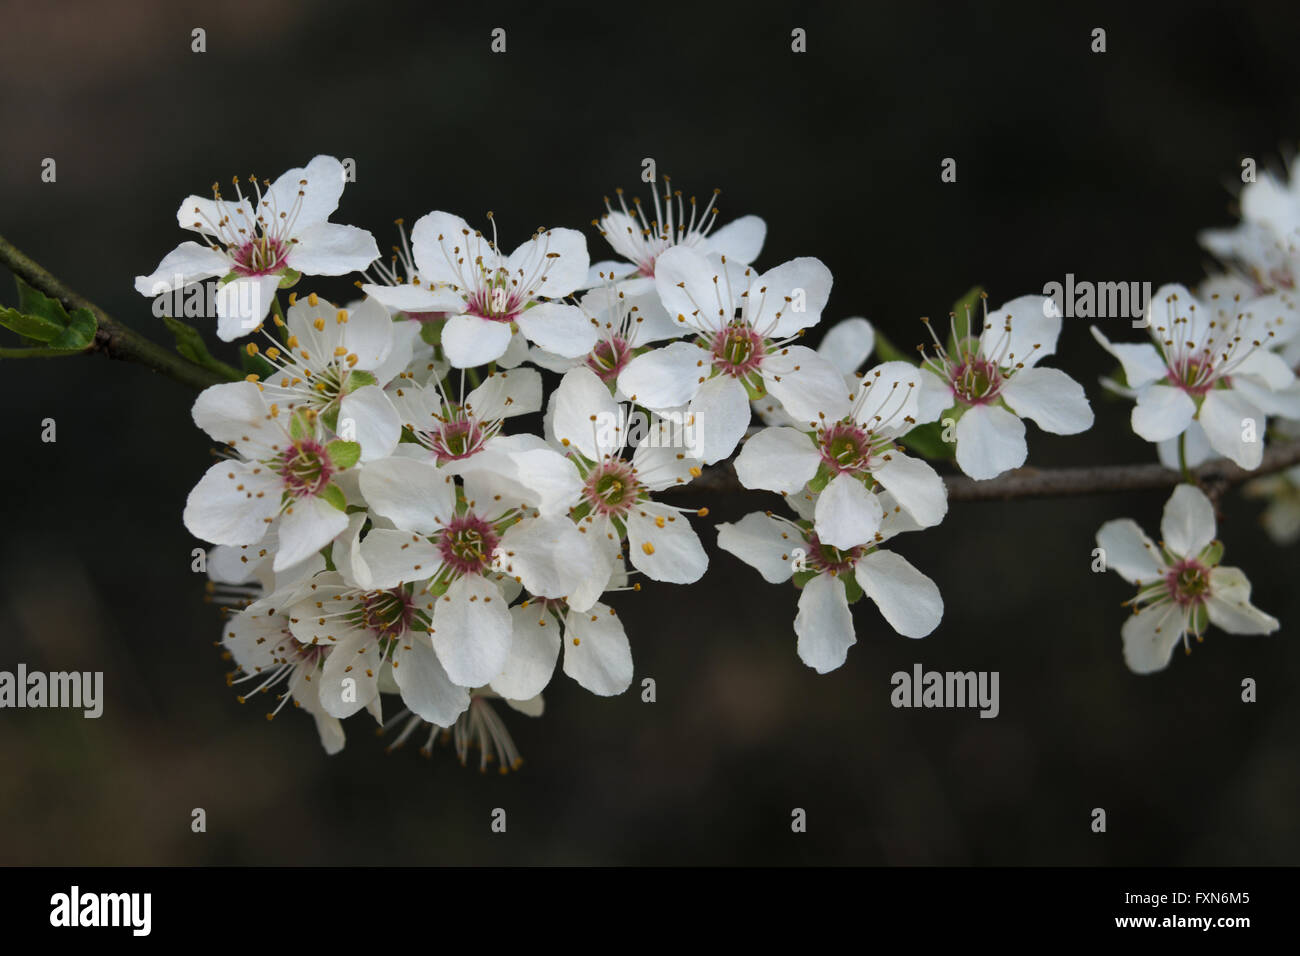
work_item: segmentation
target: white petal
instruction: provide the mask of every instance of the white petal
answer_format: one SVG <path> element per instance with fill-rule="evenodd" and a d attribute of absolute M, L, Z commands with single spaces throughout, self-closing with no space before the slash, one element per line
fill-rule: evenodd
<path fill-rule="evenodd" d="M 766 235 L 766 223 L 760 218 L 753 215 L 746 215 L 711 232 L 705 239 L 705 245 L 710 251 L 714 251 L 743 263 L 753 263 L 761 251 Z"/>
<path fill-rule="evenodd" d="M 1138 388 L 1167 377 L 1168 368 L 1156 349 L 1151 343 L 1111 343 L 1097 327 L 1093 326 L 1091 330 L 1095 339 L 1120 362 L 1125 374 L 1126 384 L 1131 388 Z"/>
<path fill-rule="evenodd" d="M 730 455 L 745 433 L 752 418 L 752 413 L 744 387 L 732 376 L 718 375 L 704 383 L 691 403 L 687 420 L 688 426 L 694 429 L 700 440 L 699 457 L 707 464 L 712 464 Z"/>
<path fill-rule="evenodd" d="M 440 569 L 442 560 L 439 550 L 425 538 L 405 531 L 378 528 L 372 530 L 361 542 L 360 553 L 368 569 L 372 588 L 391 588 L 403 583 L 428 580 Z"/>
<path fill-rule="evenodd" d="M 467 690 L 452 681 L 439 660 L 432 645 L 431 636 L 422 632 L 408 631 L 397 643 L 392 655 L 392 674 L 401 692 L 402 700 L 413 713 L 436 726 L 449 728 L 468 707 L 471 699 Z"/>
<path fill-rule="evenodd" d="M 957 422 L 955 433 L 957 441 L 956 460 L 959 467 L 969 476 L 978 480 L 991 479 L 1004 472 L 1024 465 L 1027 455 L 1024 426 L 1019 418 L 1002 408 L 990 405 L 980 405 L 968 409 Z"/>
<path fill-rule="evenodd" d="M 445 287 L 435 289 L 426 285 L 405 284 L 394 286 L 367 283 L 362 286 L 362 290 L 390 310 L 407 313 L 442 312 L 463 313 L 465 302 L 462 294 Z"/>
<path fill-rule="evenodd" d="M 1228 633 L 1248 635 L 1269 634 L 1279 629 L 1280 623 L 1273 617 L 1253 606 L 1250 602 L 1251 585 L 1243 572 L 1239 568 L 1217 567 L 1210 572 L 1210 593 L 1207 603 L 1208 614 L 1211 622 Z"/>
<path fill-rule="evenodd" d="M 633 663 L 629 643 L 621 623 L 611 608 L 598 602 L 585 612 L 572 611 L 567 617 L 564 638 L 565 651 L 563 666 L 564 672 L 581 686 L 593 693 L 602 696 L 612 696 L 623 692 L 630 685 L 633 675 Z"/>
<path fill-rule="evenodd" d="M 815 527 L 818 537 L 824 542 L 838 549 L 845 550 L 871 541 L 879 528 L 883 512 L 877 496 L 866 489 L 862 481 L 848 474 L 840 474 L 835 477 L 817 499 L 815 514 Z"/>
<path fill-rule="evenodd" d="M 411 231 L 412 252 L 420 277 L 427 286 L 430 282 L 458 286 L 462 292 L 474 286 L 471 282 L 475 256 L 483 243 L 475 241 L 474 232 L 461 217 L 441 211 L 433 211 L 417 220 Z"/>
<path fill-rule="evenodd" d="M 528 292 L 554 299 L 567 296 L 584 285 L 590 262 L 585 236 L 578 231 L 566 228 L 552 228 L 524 242 L 510 256 L 506 264 L 506 272 L 511 278 L 539 276 L 538 280 L 529 286 Z"/>
<path fill-rule="evenodd" d="M 280 507 L 281 488 L 279 478 L 264 467 L 255 475 L 256 464 L 228 461 L 212 465 L 188 496 L 183 516 L 185 527 L 195 536 L 213 544 L 242 545 L 255 543 L 263 537 Z"/>
<path fill-rule="evenodd" d="M 280 547 L 273 564 L 273 569 L 279 571 L 299 563 L 332 542 L 334 538 L 347 528 L 348 516 L 322 497 L 299 498 L 287 508 L 281 522 L 279 535 Z"/>
<path fill-rule="evenodd" d="M 872 464 L 871 474 L 886 489 L 891 492 L 896 502 L 923 528 L 939 524 L 948 511 L 947 491 L 943 480 L 929 463 L 895 450 L 883 455 L 881 461 Z"/>
<path fill-rule="evenodd" d="M 735 298 L 745 291 L 743 287 L 733 289 L 726 276 L 726 271 L 720 263 L 689 247 L 678 245 L 663 252 L 655 261 L 655 284 L 660 300 L 672 319 L 685 327 L 716 330 L 731 320 L 735 313 Z"/>
<path fill-rule="evenodd" d="M 398 457 L 390 457 L 362 465 L 360 477 L 360 489 L 370 510 L 390 520 L 401 530 L 432 534 L 450 520 L 455 506 L 455 487 L 450 476 L 429 463 Z"/>
<path fill-rule="evenodd" d="M 361 445 L 361 461 L 366 462 L 383 458 L 391 454 L 400 441 L 402 425 L 397 413 L 385 392 L 377 385 L 369 385 L 355 390 L 344 396 L 340 402 L 338 420 L 338 434 Z"/>
<path fill-rule="evenodd" d="M 800 595 L 794 626 L 798 639 L 797 649 L 799 658 L 819 673 L 826 673 L 839 667 L 844 663 L 849 647 L 856 643 L 851 616 L 843 584 L 835 577 L 828 574 L 818 574 L 805 584 Z"/>
<path fill-rule="evenodd" d="M 509 323 L 488 320 L 480 317 L 466 314 L 449 317 L 444 325 L 441 340 L 446 356 L 455 368 L 466 368 L 485 365 L 501 357 L 506 351 L 511 341 L 512 331 Z"/>
<path fill-rule="evenodd" d="M 1178 388 L 1157 384 L 1143 389 L 1138 393 L 1136 405 L 1131 413 L 1131 425 L 1136 434 L 1148 441 L 1159 442 L 1179 435 L 1188 427 L 1196 413 L 1195 403 L 1185 392 Z"/>
<path fill-rule="evenodd" d="M 749 286 L 744 305 L 744 315 L 750 325 L 768 338 L 783 339 L 818 322 L 828 300 L 833 282 L 831 272 L 820 260 L 810 257 L 800 257 L 781 264 L 757 277 Z"/>
<path fill-rule="evenodd" d="M 634 402 L 656 411 L 688 404 L 696 394 L 711 370 L 708 353 L 691 342 L 674 342 L 662 348 L 653 349 L 631 360 L 618 377 L 618 389 Z"/>
<path fill-rule="evenodd" d="M 263 204 L 256 210 L 259 217 L 273 224 L 279 220 L 282 213 L 292 216 L 296 206 L 296 221 L 304 225 L 325 221 L 336 210 L 346 182 L 346 170 L 337 158 L 325 155 L 317 155 L 304 167 L 289 169 L 272 183 L 263 197 Z"/>
<path fill-rule="evenodd" d="M 818 421 L 823 414 L 827 420 L 835 421 L 845 416 L 851 409 L 844 377 L 835 366 L 812 350 L 801 346 L 789 346 L 764 358 L 761 369 L 765 386 L 782 404 L 788 413 L 800 423 Z"/>
<path fill-rule="evenodd" d="M 215 298 L 215 304 L 218 322 L 217 330 L 219 339 L 229 342 L 251 333 L 261 325 L 269 310 L 279 283 L 279 275 L 268 275 L 251 277 L 239 277 L 217 288 Z"/>
<path fill-rule="evenodd" d="M 594 461 L 618 452 L 626 441 L 624 415 L 605 385 L 594 372 L 584 366 L 567 371 L 552 397 L 553 409 L 552 425 L 556 439 L 567 447 L 573 447 L 585 457 Z"/>
<path fill-rule="evenodd" d="M 1216 528 L 1214 509 L 1208 498 L 1196 486 L 1189 484 L 1179 484 L 1175 489 L 1164 508 L 1161 526 L 1162 542 L 1172 553 L 1181 557 L 1195 557 L 1214 539 Z"/>
<path fill-rule="evenodd" d="M 156 296 L 204 280 L 225 275 L 231 268 L 232 263 L 224 253 L 193 241 L 186 241 L 164 257 L 152 274 L 135 278 L 135 290 L 145 296 Z"/>
<path fill-rule="evenodd" d="M 1098 530 L 1095 543 L 1103 550 L 1106 569 L 1114 571 L 1130 583 L 1137 585 L 1153 581 L 1158 577 L 1162 561 L 1162 557 L 1157 547 L 1133 520 L 1125 518 L 1108 521 Z"/>
<path fill-rule="evenodd" d="M 803 549 L 803 541 L 793 533 L 791 526 L 760 512 L 752 512 L 734 524 L 724 522 L 717 525 L 719 547 L 729 552 L 759 571 L 765 580 L 774 584 L 782 583 L 792 577 L 795 549 Z"/>
<path fill-rule="evenodd" d="M 1019 417 L 1032 419 L 1042 429 L 1053 434 L 1070 435 L 1085 431 L 1093 425 L 1094 416 L 1082 385 L 1057 368 L 1027 368 L 1011 376 L 1002 390 L 1001 397 Z"/>
<path fill-rule="evenodd" d="M 688 584 L 698 580 L 707 569 L 708 559 L 696 534 L 685 515 L 674 509 L 651 502 L 640 504 L 627 518 L 627 531 L 629 546 L 629 558 L 636 568 L 653 580 L 671 583 Z"/>
<path fill-rule="evenodd" d="M 464 687 L 478 687 L 487 684 L 500 673 L 509 656 L 512 623 L 509 610 L 496 585 L 478 575 L 467 575 L 454 581 L 443 596 L 436 599 L 433 615 L 433 643 L 439 659 L 453 682 Z"/>
<path fill-rule="evenodd" d="M 561 645 L 561 626 L 559 621 L 548 612 L 544 602 L 536 602 L 511 608 L 512 628 L 511 648 L 505 667 L 492 681 L 492 689 L 503 697 L 514 699 L 529 699 L 540 693 L 550 681 L 555 669 Z"/>
<path fill-rule="evenodd" d="M 821 461 L 821 455 L 811 437 L 806 433 L 790 427 L 770 427 L 758 432 L 745 441 L 735 462 L 737 476 L 745 488 L 768 490 L 784 494 L 792 494 L 799 491 L 815 476 Z"/>
<path fill-rule="evenodd" d="M 319 677 L 320 702 L 325 712 L 338 719 L 346 719 L 366 707 L 379 695 L 378 672 L 382 663 L 376 643 L 368 633 L 360 631 L 350 631 L 332 646 Z"/>
<path fill-rule="evenodd" d="M 595 347 L 598 336 L 598 328 L 577 307 L 556 302 L 538 303 L 517 316 L 516 321 L 522 333 L 533 343 L 551 353 L 569 358 L 584 356 Z"/>
<path fill-rule="evenodd" d="M 362 271 L 380 256 L 374 237 L 367 231 L 357 227 L 326 222 L 321 222 L 301 230 L 296 235 L 297 242 L 287 256 L 287 265 L 307 275 L 340 276 Z"/>
<path fill-rule="evenodd" d="M 1123 651 L 1126 664 L 1133 672 L 1141 674 L 1153 673 L 1167 667 L 1174 649 L 1181 637 L 1182 613 L 1176 605 L 1168 603 L 1149 606 L 1130 615 L 1122 627 Z"/>
<path fill-rule="evenodd" d="M 896 632 L 909 638 L 921 638 L 931 633 L 941 622 L 944 604 L 937 585 L 903 558 L 893 552 L 877 550 L 865 555 L 855 564 L 855 575 L 864 592 L 876 604 L 882 615 Z"/>
<path fill-rule="evenodd" d="M 539 411 L 542 406 L 542 386 L 540 374 L 531 368 L 505 371 L 497 371 L 490 375 L 465 398 L 465 406 L 471 409 L 477 418 L 484 421 L 491 421 Z"/>
<path fill-rule="evenodd" d="M 874 329 L 865 318 L 853 317 L 838 322 L 829 329 L 817 348 L 818 354 L 830 361 L 843 375 L 853 374 L 870 355 L 874 347 Z"/>
<path fill-rule="evenodd" d="M 980 337 L 980 350 L 986 358 L 997 358 L 1002 367 L 1013 367 L 1020 363 L 1031 366 L 1054 353 L 1062 324 L 1062 318 L 1051 299 L 1040 295 L 1026 295 L 1014 299 L 997 309 L 989 308 L 984 329 Z"/>
<path fill-rule="evenodd" d="M 563 598 L 578 588 L 596 572 L 582 534 L 568 517 L 538 517 L 524 520 L 512 526 L 503 536 L 500 547 L 504 551 L 509 575 L 520 578 L 530 594 L 550 598 Z"/>
<path fill-rule="evenodd" d="M 1244 469 L 1252 470 L 1258 467 L 1262 460 L 1264 445 L 1265 415 L 1235 389 L 1214 389 L 1205 396 L 1197 417 L 1212 448 Z M 1248 434 L 1252 440 L 1245 440 Z"/>

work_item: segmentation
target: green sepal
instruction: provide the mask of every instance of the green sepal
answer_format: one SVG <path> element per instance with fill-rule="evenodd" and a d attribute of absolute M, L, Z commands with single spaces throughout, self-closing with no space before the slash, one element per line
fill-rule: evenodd
<path fill-rule="evenodd" d="M 874 350 L 880 361 L 903 361 L 913 365 L 917 364 L 916 357 L 904 354 L 878 330 L 875 330 L 874 345 Z"/>
<path fill-rule="evenodd" d="M 819 493 L 823 491 L 832 479 L 834 475 L 829 467 L 823 462 L 819 466 L 817 471 L 813 478 L 808 482 L 808 489 L 814 493 Z"/>
<path fill-rule="evenodd" d="M 281 274 L 279 282 L 278 288 L 282 290 L 291 288 L 298 283 L 302 276 L 302 273 L 292 268 L 286 267 Z"/>
<path fill-rule="evenodd" d="M 303 440 L 315 437 L 315 429 L 314 424 L 303 409 L 297 409 L 291 414 L 289 429 L 290 436 L 295 440 Z"/>
<path fill-rule="evenodd" d="M 361 448 L 358 442 L 339 439 L 334 439 L 327 444 L 326 449 L 332 464 L 338 469 L 342 470 L 353 466 L 360 460 Z"/>
<path fill-rule="evenodd" d="M 345 395 L 363 387 L 377 384 L 377 377 L 369 371 L 353 370 L 346 377 L 340 390 L 340 395 Z"/>
<path fill-rule="evenodd" d="M 751 382 L 747 376 L 741 380 L 746 392 L 747 396 L 751 401 L 755 401 L 763 399 L 767 395 L 767 391 L 760 376 L 756 382 Z"/>
<path fill-rule="evenodd" d="M 1198 560 L 1203 564 L 1209 567 L 1213 567 L 1218 565 L 1222 559 L 1224 554 L 1224 544 L 1220 541 L 1214 540 L 1198 555 Z"/>
<path fill-rule="evenodd" d="M 317 496 L 330 504 L 340 511 L 346 513 L 347 507 L 347 501 L 346 496 L 342 489 L 337 484 L 331 483 Z"/>
<path fill-rule="evenodd" d="M 952 323 L 950 328 L 948 350 L 950 355 L 955 355 L 959 352 L 958 345 L 960 340 L 969 337 L 978 337 L 981 329 L 973 328 L 977 323 L 978 306 L 984 291 L 982 287 L 977 285 L 969 290 L 954 303 L 952 310 Z M 959 326 L 962 330 L 962 335 L 958 335 Z"/>
<path fill-rule="evenodd" d="M 850 605 L 855 603 L 864 597 L 864 592 L 853 573 L 838 575 L 839 580 L 843 582 L 846 592 L 847 601 Z"/>

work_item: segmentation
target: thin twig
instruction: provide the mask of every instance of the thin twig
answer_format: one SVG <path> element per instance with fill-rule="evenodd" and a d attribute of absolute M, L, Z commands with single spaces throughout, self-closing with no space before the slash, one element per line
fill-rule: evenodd
<path fill-rule="evenodd" d="M 96 317 L 97 328 L 93 344 L 85 351 L 102 353 L 109 358 L 139 363 L 188 386 L 199 389 L 230 380 L 217 372 L 195 364 L 120 324 L 101 308 L 73 290 L 0 235 L 0 262 L 34 288 L 59 301 L 68 309 L 85 308 Z"/>

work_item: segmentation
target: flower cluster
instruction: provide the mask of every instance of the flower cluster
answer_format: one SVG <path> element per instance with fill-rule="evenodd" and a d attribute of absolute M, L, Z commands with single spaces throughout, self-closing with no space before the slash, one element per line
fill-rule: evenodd
<path fill-rule="evenodd" d="M 207 388 L 193 405 L 194 420 L 221 448 L 185 504 L 185 527 L 208 543 L 213 596 L 231 605 L 221 635 L 242 700 L 263 692 L 312 714 L 327 752 L 344 746 L 342 721 L 364 710 L 400 743 L 446 735 L 463 760 L 478 747 L 481 765 L 516 766 L 519 754 L 493 702 L 536 716 L 556 669 L 597 696 L 623 693 L 634 679 L 632 648 L 609 594 L 640 591 L 642 580 L 687 586 L 707 573 L 697 478 L 729 459 L 743 488 L 776 494 L 771 507 L 713 527 L 718 547 L 800 594 L 793 624 L 799 659 L 821 674 L 841 666 L 857 636 L 851 606 L 865 595 L 897 634 L 921 639 L 939 627 L 945 607 L 937 584 L 892 548 L 898 535 L 937 527 L 948 513 L 948 485 L 931 462 L 947 463 L 983 482 L 1026 463 L 1025 418 L 1051 434 L 1076 435 L 1094 424 L 1084 388 L 1046 361 L 1055 354 L 1064 322 L 1050 297 L 1026 294 L 994 309 L 971 298 L 915 362 L 905 360 L 859 317 L 820 330 L 817 350 L 798 343 L 821 324 L 833 290 L 830 269 L 811 256 L 759 268 L 767 226 L 751 215 L 715 229 L 716 193 L 702 208 L 665 182 L 648 206 L 619 197 L 594 224 L 618 258 L 591 264 L 585 235 L 569 228 L 541 229 L 505 253 L 491 212 L 487 234 L 447 211 L 419 217 L 385 265 L 369 232 L 331 222 L 347 177 L 340 161 L 321 155 L 274 181 L 182 202 L 177 221 L 205 241 L 183 243 L 135 286 L 149 296 L 216 279 L 219 337 L 242 338 L 247 377 Z M 1279 350 L 1296 339 L 1284 293 L 1260 283 L 1288 277 L 1273 247 L 1231 297 L 1224 278 L 1201 304 L 1183 287 L 1163 287 L 1147 309 L 1151 344 L 1102 343 L 1124 366 L 1119 390 L 1138 399 L 1132 426 L 1185 469 L 1216 453 L 1253 468 L 1262 446 L 1242 434 L 1239 419 L 1300 415 L 1300 392 Z M 1166 511 L 1165 541 L 1157 548 L 1130 522 L 1110 522 L 1097 537 L 1113 568 L 1141 589 L 1123 639 L 1127 663 L 1139 672 L 1162 668 L 1174 644 L 1214 623 L 1234 632 L 1268 630 L 1277 623 L 1251 607 L 1244 575 L 1221 567 L 1208 499 L 1182 485 Z M 359 274 L 362 299 L 340 304 L 290 290 L 306 277 Z M 1263 254 L 1255 231 L 1233 254 Z M 863 369 L 878 346 L 888 357 Z"/>

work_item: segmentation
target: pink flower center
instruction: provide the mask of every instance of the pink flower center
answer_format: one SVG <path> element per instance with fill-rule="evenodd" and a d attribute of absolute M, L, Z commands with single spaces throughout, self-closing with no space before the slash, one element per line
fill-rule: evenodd
<path fill-rule="evenodd" d="M 747 325 L 735 323 L 727 326 L 715 334 L 711 349 L 714 367 L 724 374 L 739 378 L 758 371 L 765 354 L 765 344 L 762 336 Z"/>
<path fill-rule="evenodd" d="M 334 470 L 326 449 L 320 443 L 309 439 L 295 442 L 293 447 L 282 455 L 276 467 L 283 481 L 286 492 L 293 498 L 313 497 L 319 494 L 328 486 Z"/>
<path fill-rule="evenodd" d="M 399 637 L 410 625 L 415 614 L 410 598 L 401 587 L 392 589 L 367 592 L 356 609 L 356 626 L 368 630 L 379 640 Z"/>
<path fill-rule="evenodd" d="M 444 423 L 436 429 L 426 433 L 429 440 L 429 448 L 435 455 L 439 464 L 444 464 L 449 461 L 469 458 L 481 449 L 485 439 L 482 430 L 475 420 L 467 418 L 457 418 Z"/>
<path fill-rule="evenodd" d="M 969 355 L 962 363 L 953 366 L 949 373 L 950 383 L 956 398 L 968 405 L 977 405 L 989 403 L 996 399 L 1004 382 L 1004 377 L 995 363 L 981 357 L 977 353 Z"/>
<path fill-rule="evenodd" d="M 809 532 L 807 541 L 808 549 L 807 568 L 818 573 L 833 573 L 837 575 L 851 571 L 855 564 L 867 551 L 865 545 L 842 551 L 820 541 L 815 532 Z"/>
<path fill-rule="evenodd" d="M 1198 606 L 1204 603 L 1209 596 L 1210 584 L 1210 571 L 1206 566 L 1193 559 L 1183 559 L 1171 566 L 1165 574 L 1165 583 L 1171 598 L 1181 607 Z"/>
<path fill-rule="evenodd" d="M 834 474 L 859 472 L 866 469 L 871 455 L 871 436 L 864 430 L 848 422 L 840 422 L 820 430 L 819 443 L 822 459 Z"/>
<path fill-rule="evenodd" d="M 453 518 L 442 532 L 437 544 L 444 564 L 459 576 L 484 572 L 492 562 L 492 556 L 498 545 L 499 539 L 493 526 L 483 519 L 471 513 Z"/>
<path fill-rule="evenodd" d="M 615 336 L 611 339 L 598 342 L 586 361 L 586 366 L 598 375 L 602 381 L 608 383 L 614 380 L 631 359 L 631 350 L 622 336 Z"/>
<path fill-rule="evenodd" d="M 260 276 L 277 273 L 285 267 L 289 249 L 289 244 L 273 237 L 266 236 L 247 242 L 235 249 L 232 255 L 234 261 L 233 270 L 242 276 Z"/>
<path fill-rule="evenodd" d="M 1217 380 L 1211 363 L 1203 359 L 1187 357 L 1175 359 L 1166 374 L 1167 379 L 1176 387 L 1193 396 L 1202 396 L 1212 389 Z"/>
<path fill-rule="evenodd" d="M 522 310 L 524 303 L 519 301 L 515 293 L 503 286 L 491 284 L 479 287 L 467 300 L 467 310 L 469 314 L 492 321 L 503 322 L 512 322 Z"/>
<path fill-rule="evenodd" d="M 616 459 L 602 461 L 587 475 L 583 492 L 584 498 L 591 506 L 594 513 L 604 516 L 623 517 L 642 496 L 643 488 L 635 476 L 629 463 Z"/>

